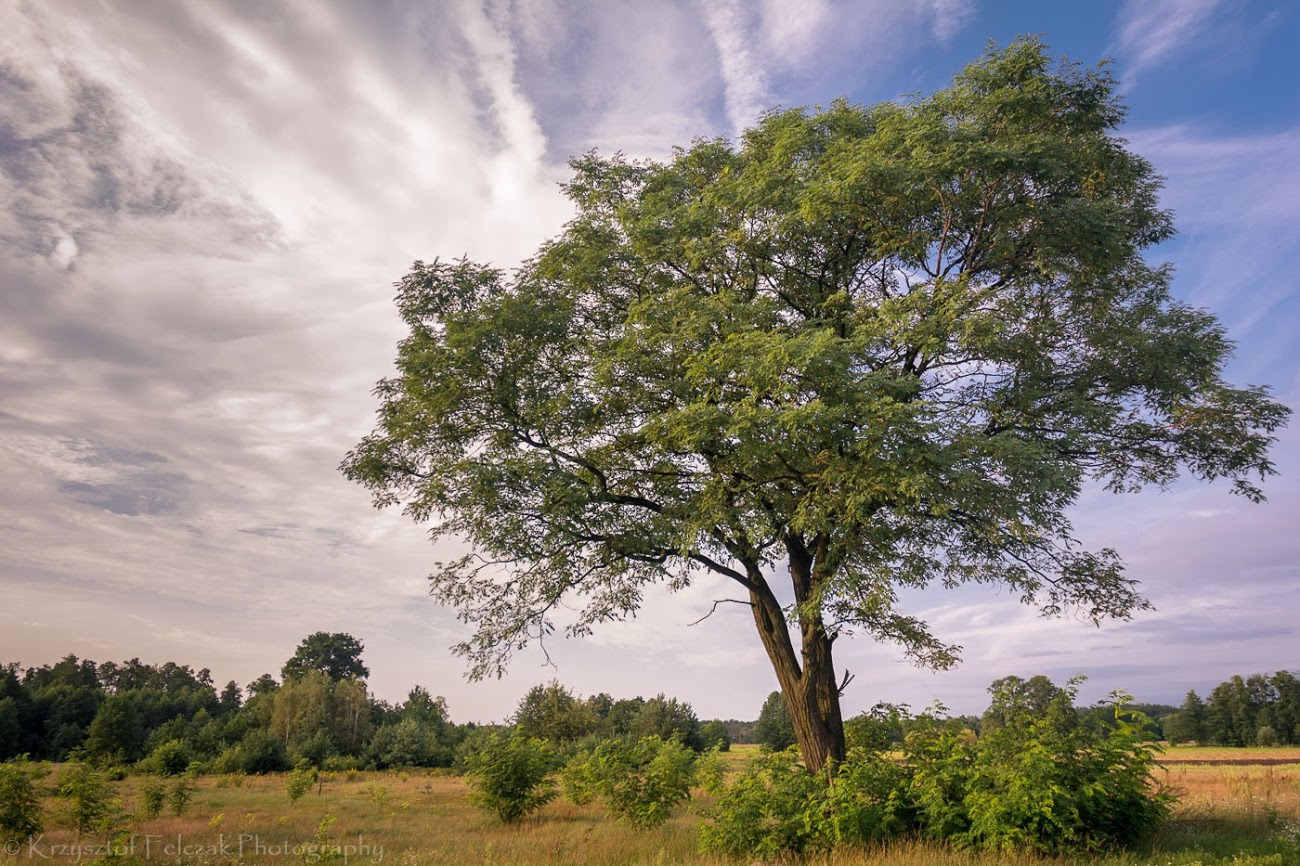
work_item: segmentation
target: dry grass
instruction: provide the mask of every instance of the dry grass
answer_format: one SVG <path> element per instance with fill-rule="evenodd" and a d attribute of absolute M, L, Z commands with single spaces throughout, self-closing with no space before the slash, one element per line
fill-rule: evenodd
<path fill-rule="evenodd" d="M 1277 763 L 1300 764 L 1300 746 L 1256 747 L 1243 748 L 1225 747 L 1176 746 L 1167 748 L 1161 758 L 1163 763 L 1213 763 L 1217 762 L 1238 764 Z"/>
<path fill-rule="evenodd" d="M 288 800 L 284 776 L 243 778 L 209 777 L 199 779 L 190 811 L 183 817 L 167 815 L 134 823 L 134 854 L 140 863 L 264 863 L 329 862 L 311 847 L 318 837 L 347 854 L 346 863 L 423 864 L 576 864 L 725 864 L 698 854 L 698 824 L 708 798 L 698 797 L 663 827 L 641 831 L 615 821 L 598 806 L 578 807 L 557 800 L 531 819 L 507 827 L 467 804 L 463 778 L 423 771 L 408 773 L 355 773 L 328 778 L 320 795 L 315 788 L 296 803 Z M 1273 866 L 1300 864 L 1300 840 L 1288 848 L 1284 837 L 1290 827 L 1300 827 L 1300 767 L 1172 765 L 1165 770 L 1165 782 L 1181 791 L 1183 799 L 1172 822 L 1148 853 L 1120 855 L 1096 862 L 1112 866 L 1179 866 L 1183 864 Z M 844 851 L 812 862 L 853 866 L 1046 866 L 1062 863 L 1027 855 L 974 855 L 931 844 L 905 842 L 873 850 Z M 36 848 L 0 857 L 0 864 L 72 862 L 73 856 L 58 856 L 58 845 L 77 845 L 76 836 L 56 814 L 61 804 L 50 797 L 46 833 Z M 124 811 L 133 810 L 139 778 L 113 783 Z M 741 765 L 753 750 L 737 749 L 728 762 Z M 82 855 L 82 863 L 92 862 L 102 849 Z M 87 845 L 103 845 L 103 836 L 85 840 Z"/>

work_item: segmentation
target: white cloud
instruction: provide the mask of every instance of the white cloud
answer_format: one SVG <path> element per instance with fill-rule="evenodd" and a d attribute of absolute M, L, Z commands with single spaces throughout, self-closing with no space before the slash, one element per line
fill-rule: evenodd
<path fill-rule="evenodd" d="M 702 10 L 718 53 L 722 77 L 725 87 L 725 104 L 733 135 L 738 136 L 756 121 L 763 111 L 769 107 L 770 97 L 766 82 L 767 74 L 762 62 L 753 49 L 756 37 L 750 6 L 738 0 L 712 0 L 703 4 Z M 779 26 L 782 31 L 790 32 L 785 20 Z"/>
<path fill-rule="evenodd" d="M 966 27 L 975 14 L 975 4 L 970 0 L 930 0 L 929 5 L 933 20 L 931 25 L 934 38 L 943 44 L 948 42 Z"/>
<path fill-rule="evenodd" d="M 1250 379 L 1276 381 L 1277 372 L 1294 369 L 1294 344 L 1291 330 L 1296 314 L 1297 295 L 1292 282 L 1282 276 L 1293 271 L 1294 226 L 1300 219 L 1300 201 L 1292 192 L 1300 186 L 1300 127 L 1248 134 L 1215 135 L 1188 125 L 1126 131 L 1131 149 L 1148 159 L 1167 181 L 1161 202 L 1172 209 L 1181 236 L 1162 253 L 1175 256 L 1177 289 L 1196 304 L 1212 308 L 1226 324 L 1232 339 L 1252 342 L 1249 365 L 1241 369 Z"/>
<path fill-rule="evenodd" d="M 1123 78 L 1131 85 L 1140 71 L 1159 65 L 1174 57 L 1205 31 L 1215 11 L 1223 5 L 1223 0 L 1127 0 L 1119 14 L 1117 39 L 1119 52 L 1129 63 L 1129 69 Z"/>

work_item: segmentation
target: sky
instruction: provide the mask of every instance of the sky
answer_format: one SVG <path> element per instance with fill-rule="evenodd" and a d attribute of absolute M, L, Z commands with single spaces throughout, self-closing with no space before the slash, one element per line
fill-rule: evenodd
<path fill-rule="evenodd" d="M 1150 253 L 1175 267 L 1174 293 L 1217 314 L 1238 346 L 1228 378 L 1271 387 L 1278 400 L 1300 406 L 1300 296 L 1295 275 L 1300 243 L 1300 4 L 1249 0 L 1136 0 L 1054 3 L 977 0 L 514 0 L 38 0 L 0 0 L 0 660 L 35 666 L 63 657 L 185 663 L 242 684 L 280 668 L 306 634 L 345 631 L 364 642 L 372 692 L 394 702 L 417 684 L 447 698 L 453 720 L 505 720 L 528 687 L 556 678 L 579 694 L 669 695 L 691 702 L 700 718 L 753 718 L 776 682 L 745 610 L 726 610 L 692 626 L 727 589 L 706 579 L 677 594 L 650 594 L 636 620 L 518 655 L 505 679 L 471 683 L 449 649 L 468 629 L 427 595 L 427 574 L 458 542 L 438 543 L 396 511 L 380 511 L 336 470 L 345 452 L 373 427 L 373 384 L 390 372 L 401 329 L 391 287 L 416 260 L 465 256 L 509 268 L 559 231 L 571 212 L 559 190 L 569 158 L 592 149 L 658 159 L 699 137 L 734 136 L 770 108 L 823 105 L 840 96 L 866 104 L 936 91 L 992 41 L 1038 33 L 1056 54 L 1090 65 L 1108 57 L 1131 109 L 1121 134 L 1167 179 L 1162 202 L 1174 211 L 1179 234 Z M 1220 486 L 1186 483 L 1123 498 L 1088 490 L 1073 515 L 1082 541 L 1117 548 L 1156 609 L 1099 627 L 1074 619 L 1042 619 L 1007 593 L 984 588 L 908 594 L 907 607 L 964 650 L 961 666 L 941 675 L 911 667 L 896 648 L 862 639 L 837 644 L 838 664 L 856 676 L 843 698 L 849 715 L 885 701 L 979 713 L 995 677 L 1085 674 L 1084 701 L 1121 688 L 1141 700 L 1175 703 L 1232 675 L 1300 668 L 1300 431 L 1281 431 L 1266 505 L 1253 505 Z"/>

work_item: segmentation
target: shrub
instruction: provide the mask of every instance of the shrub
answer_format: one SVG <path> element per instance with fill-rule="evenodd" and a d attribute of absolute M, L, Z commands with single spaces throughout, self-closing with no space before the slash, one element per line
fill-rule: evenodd
<path fill-rule="evenodd" d="M 881 727 L 863 726 L 878 749 L 852 749 L 848 760 L 831 774 L 813 776 L 801 767 L 793 750 L 760 758 L 723 790 L 700 836 L 706 850 L 737 856 L 768 858 L 795 856 L 907 834 L 921 835 L 965 847 L 994 851 L 1023 850 L 1052 855 L 1088 853 L 1136 843 L 1167 816 L 1172 798 L 1153 785 L 1154 748 L 1146 739 L 1144 715 L 1126 709 L 1127 695 L 1113 695 L 1105 725 L 1081 724 L 1073 703 L 1075 682 L 1035 708 L 1020 706 L 1014 694 L 994 695 L 1004 711 L 1001 724 L 978 739 L 960 722 L 943 718 L 938 712 L 907 720 L 902 762 L 888 761 L 878 747 L 889 746 L 893 736 L 878 736 Z"/>
<path fill-rule="evenodd" d="M 556 784 L 550 777 L 557 764 L 555 753 L 546 741 L 526 736 L 517 731 L 506 734 L 493 732 L 464 760 L 471 777 L 470 802 L 493 813 L 504 822 L 512 822 L 550 802 L 556 795 Z"/>
<path fill-rule="evenodd" d="M 909 773 L 904 767 L 885 758 L 881 752 L 860 748 L 850 753 L 846 761 L 834 775 L 829 775 L 824 788 L 817 799 L 809 804 L 808 820 L 815 831 L 815 846 L 821 848 L 829 848 L 840 845 L 861 845 L 886 839 L 910 828 L 913 823 L 913 809 L 901 794 Z"/>
<path fill-rule="evenodd" d="M 737 857 L 753 857 L 765 860 L 791 855 L 799 856 L 825 846 L 810 818 L 809 811 L 824 796 L 826 784 L 824 777 L 809 773 L 800 763 L 797 751 L 790 749 L 763 755 L 753 761 L 723 790 L 717 803 L 707 814 L 707 819 L 701 828 L 701 844 L 706 851 Z"/>
<path fill-rule="evenodd" d="M 322 768 L 324 770 L 331 773 L 342 772 L 350 772 L 354 773 L 360 769 L 360 761 L 354 756 L 333 755 L 326 759 Z"/>
<path fill-rule="evenodd" d="M 291 801 L 297 801 L 308 791 L 316 779 L 316 770 L 306 758 L 300 761 L 298 765 L 289 775 L 286 782 L 286 790 Z"/>
<path fill-rule="evenodd" d="M 906 724 L 909 720 L 909 711 L 907 705 L 897 705 L 883 702 L 877 704 L 869 711 L 848 720 L 844 723 L 846 744 L 849 749 L 857 748 L 875 752 L 893 749 L 903 742 Z"/>
<path fill-rule="evenodd" d="M 98 829 L 110 818 L 113 806 L 109 789 L 102 775 L 94 771 L 90 766 L 80 763 L 71 763 L 60 777 L 56 791 L 58 795 L 67 799 L 66 815 L 79 834 Z"/>
<path fill-rule="evenodd" d="M 262 774 L 286 771 L 290 768 L 283 743 L 268 730 L 256 728 L 247 733 L 237 744 L 226 749 L 212 764 L 213 771 L 222 774 Z"/>
<path fill-rule="evenodd" d="M 192 753 L 185 741 L 178 739 L 172 739 L 157 746 L 141 763 L 141 768 L 146 772 L 164 776 L 176 776 L 186 772 L 192 761 Z"/>
<path fill-rule="evenodd" d="M 166 800 L 166 787 L 160 779 L 154 778 L 145 778 L 139 785 L 137 793 L 141 806 L 142 817 L 149 818 L 157 817 L 161 813 Z"/>
<path fill-rule="evenodd" d="M 43 818 L 40 800 L 35 790 L 27 761 L 21 760 L 0 765 L 0 842 L 21 842 L 43 831 Z"/>
<path fill-rule="evenodd" d="M 186 775 L 177 778 L 172 785 L 167 795 L 167 800 L 172 812 L 176 816 L 183 816 L 188 810 L 194 790 L 192 778 Z"/>
<path fill-rule="evenodd" d="M 623 739 L 611 739 L 602 743 L 593 751 L 579 756 L 569 762 L 561 776 L 567 798 L 580 805 L 599 795 L 614 814 L 635 826 L 645 828 L 659 825 L 667 819 L 676 805 L 688 799 L 695 776 L 695 757 L 693 752 L 677 740 L 664 740 L 657 737 L 646 737 L 631 745 Z"/>
<path fill-rule="evenodd" d="M 730 751 L 731 741 L 729 732 L 725 723 L 719 720 L 711 720 L 703 724 L 700 728 L 700 736 L 701 746 L 704 751 L 715 749 L 722 752 Z"/>
<path fill-rule="evenodd" d="M 907 791 L 916 807 L 918 827 L 927 836 L 950 840 L 961 846 L 990 850 L 1024 849 L 1049 854 L 1094 851 L 1137 842 L 1167 816 L 1172 798 L 1153 786 L 1154 746 L 1146 741 L 1144 715 L 1127 709 L 1127 695 L 1112 695 L 1113 722 L 1103 726 L 1080 726 L 1074 704 L 1075 680 L 1052 698 L 1042 714 L 1010 714 L 1006 723 L 973 742 L 938 722 L 917 731 L 908 740 L 907 765 L 913 777 Z"/>
<path fill-rule="evenodd" d="M 321 768 L 332 757 L 338 754 L 338 749 L 330 736 L 325 731 L 319 731 L 311 737 L 297 744 L 295 766 L 305 760 L 313 767 Z"/>

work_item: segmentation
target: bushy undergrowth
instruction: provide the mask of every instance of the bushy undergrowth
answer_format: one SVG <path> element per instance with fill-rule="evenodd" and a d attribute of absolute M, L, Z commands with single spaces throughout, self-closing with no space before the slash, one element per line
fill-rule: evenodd
<path fill-rule="evenodd" d="M 621 739 L 609 739 L 572 758 L 561 773 L 560 782 L 567 798 L 579 806 L 599 797 L 615 815 L 637 827 L 646 828 L 662 824 L 671 814 L 673 808 L 689 799 L 691 785 L 696 781 L 696 757 L 694 752 L 675 739 L 666 740 L 655 737 L 645 737 L 634 743 Z"/>
<path fill-rule="evenodd" d="M 495 814 L 504 822 L 513 822 L 551 801 L 557 795 L 556 782 L 550 777 L 559 764 L 555 751 L 547 741 L 526 736 L 518 731 L 506 733 L 494 732 L 479 744 L 477 749 L 464 759 L 470 778 L 469 801 Z"/>
<path fill-rule="evenodd" d="M 1152 831 L 1167 816 L 1172 798 L 1153 785 L 1154 754 L 1142 731 L 1145 718 L 1124 708 L 1126 696 L 1114 696 L 1113 721 L 1103 726 L 1083 724 L 1073 706 L 1073 682 L 1041 714 L 1008 703 L 1004 724 L 980 737 L 934 712 L 915 721 L 899 755 L 871 749 L 855 749 L 843 765 L 824 775 L 806 772 L 792 751 L 763 757 L 727 785 L 701 833 L 704 849 L 740 857 L 795 855 L 909 835 L 941 840 L 960 847 L 991 851 L 1021 850 L 1047 854 L 1094 852 L 1133 844 Z"/>
<path fill-rule="evenodd" d="M 10 763 L 0 764 L 0 842 L 10 843 L 23 841 L 43 831 L 43 812 L 39 796 L 33 783 L 33 773 L 28 762 L 23 759 Z"/>

